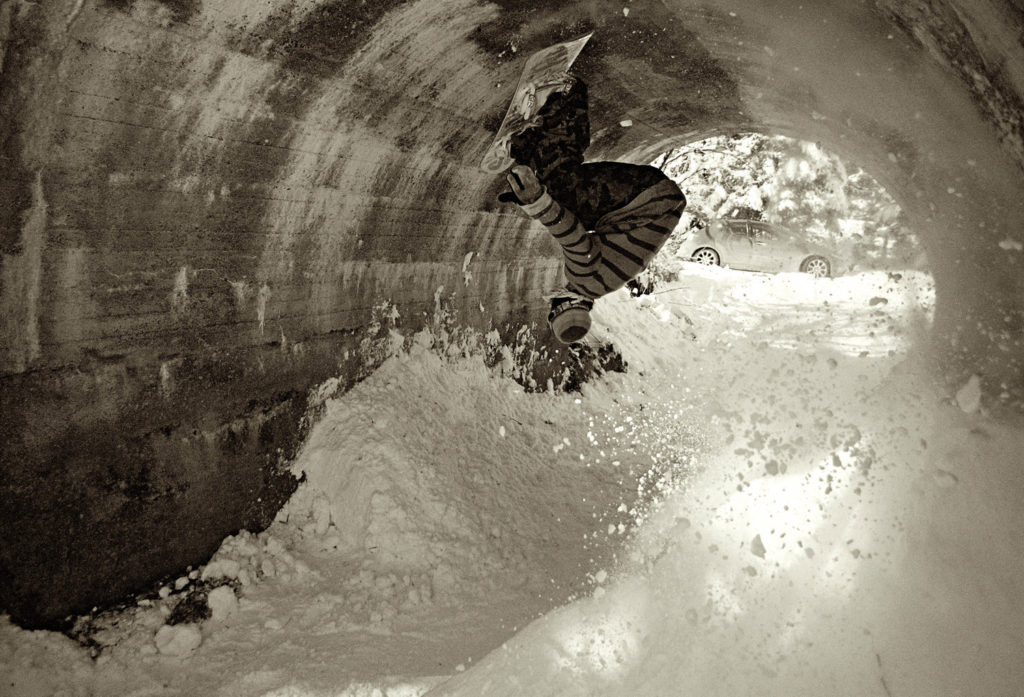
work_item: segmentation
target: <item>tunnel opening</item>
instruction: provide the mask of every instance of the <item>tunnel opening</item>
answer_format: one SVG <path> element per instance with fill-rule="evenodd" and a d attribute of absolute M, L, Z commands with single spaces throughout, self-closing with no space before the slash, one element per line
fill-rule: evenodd
<path fill-rule="evenodd" d="M 885 351 L 902 356 L 912 350 L 926 351 L 934 319 L 935 283 L 921 239 L 895 198 L 863 168 L 822 147 L 820 143 L 779 135 L 753 132 L 711 136 L 672 147 L 650 160 L 678 183 L 689 201 L 677 229 L 638 285 L 646 292 L 673 293 L 692 307 L 701 302 L 726 302 L 748 284 L 747 275 L 760 276 L 760 290 L 773 298 L 757 306 L 760 322 L 776 322 L 790 330 L 799 325 L 836 347 L 857 353 Z M 746 301 L 737 305 L 737 313 L 752 311 Z"/>
<path fill-rule="evenodd" d="M 791 270 L 807 271 L 803 264 L 810 250 L 786 246 L 771 255 L 769 241 L 800 242 L 813 246 L 829 258 L 826 276 L 840 276 L 867 271 L 889 271 L 912 270 L 930 274 L 925 250 L 900 205 L 876 179 L 860 167 L 810 141 L 758 133 L 738 133 L 694 141 L 659 154 L 650 164 L 661 168 L 688 193 L 688 206 L 660 264 L 679 258 L 692 260 L 692 246 L 683 245 L 693 229 L 704 230 L 714 221 L 732 220 L 766 224 L 744 230 L 750 242 L 762 248 L 762 256 L 744 254 L 731 260 L 722 248 L 700 260 L 706 263 L 764 272 Z M 792 259 L 776 258 L 792 254 Z"/>

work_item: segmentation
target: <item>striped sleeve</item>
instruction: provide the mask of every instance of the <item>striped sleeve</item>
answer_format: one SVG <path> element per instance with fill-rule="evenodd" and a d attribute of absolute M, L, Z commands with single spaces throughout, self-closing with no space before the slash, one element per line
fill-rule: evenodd
<path fill-rule="evenodd" d="M 561 245 L 565 258 L 566 271 L 571 275 L 583 275 L 589 273 L 596 259 L 596 249 L 591 236 L 579 221 L 575 213 L 561 205 L 546 192 L 536 202 L 520 206 L 526 214 L 542 223 L 557 242 Z"/>

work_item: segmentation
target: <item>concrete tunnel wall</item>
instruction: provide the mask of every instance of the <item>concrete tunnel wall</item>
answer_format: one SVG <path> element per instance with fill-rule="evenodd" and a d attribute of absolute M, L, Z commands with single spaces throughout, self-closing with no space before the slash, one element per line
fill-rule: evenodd
<path fill-rule="evenodd" d="M 227 533 L 266 526 L 296 484 L 283 468 L 302 443 L 311 388 L 334 376 L 349 386 L 380 359 L 367 348 L 379 303 L 394 303 L 403 330 L 425 323 L 441 298 L 463 324 L 513 335 L 524 322 L 535 322 L 545 343 L 541 291 L 557 280 L 557 248 L 518 214 L 495 201 L 503 183 L 476 170 L 529 52 L 595 30 L 576 70 L 591 86 L 594 143 L 589 158 L 647 161 L 662 150 L 712 134 L 754 130 L 811 139 L 865 167 L 895 195 L 924 240 L 939 288 L 933 347 L 938 369 L 954 378 L 980 373 L 993 403 L 1019 407 L 1021 396 L 1022 283 L 1017 242 L 1022 228 L 1022 9 L 1012 0 L 759 0 L 586 0 L 582 2 L 495 0 L 266 0 L 13 0 L 0 6 L 0 133 L 2 137 L 0 408 L 0 607 L 26 626 L 57 626 L 66 615 L 111 602 L 208 557 Z"/>

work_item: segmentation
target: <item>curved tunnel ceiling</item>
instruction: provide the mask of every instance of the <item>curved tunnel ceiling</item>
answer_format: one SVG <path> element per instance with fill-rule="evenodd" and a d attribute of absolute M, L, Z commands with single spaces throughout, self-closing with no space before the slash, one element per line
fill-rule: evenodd
<path fill-rule="evenodd" d="M 575 70 L 591 86 L 593 142 L 589 158 L 646 161 L 670 147 L 715 134 L 754 130 L 814 140 L 869 170 L 907 212 L 927 249 L 938 287 L 934 354 L 953 376 L 979 373 L 992 394 L 1020 404 L 1022 383 L 1021 171 L 1022 11 L 1010 0 L 765 0 L 409 1 L 237 0 L 20 0 L 0 7 L 3 200 L 1 211 L 3 500 L 0 604 L 22 623 L 45 626 L 206 558 L 226 533 L 267 524 L 294 485 L 281 469 L 303 438 L 308 389 L 333 376 L 351 385 L 377 360 L 363 349 L 381 302 L 393 303 L 405 327 L 415 327 L 443 299 L 465 324 L 514 334 L 523 321 L 542 321 L 540 290 L 552 283 L 560 267 L 555 246 L 495 200 L 502 182 L 476 168 L 500 120 L 526 54 L 557 41 L 595 31 Z"/>

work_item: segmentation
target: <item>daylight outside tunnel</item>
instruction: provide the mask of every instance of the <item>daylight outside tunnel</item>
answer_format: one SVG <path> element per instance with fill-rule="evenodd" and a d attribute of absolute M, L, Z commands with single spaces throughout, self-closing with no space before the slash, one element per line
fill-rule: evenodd
<path fill-rule="evenodd" d="M 1021 409 L 1024 399 L 1023 11 L 1012 0 L 778 0 L 390 1 L 284 0 L 11 0 L 0 5 L 0 157 L 4 170 L 0 228 L 0 613 L 0 676 L 15 694 L 413 694 L 1016 694 L 1023 682 Z M 598 300 L 592 334 L 576 349 L 557 345 L 547 327 L 547 294 L 560 283 L 561 251 L 540 226 L 497 198 L 506 181 L 480 168 L 528 56 L 543 47 L 593 32 L 572 70 L 590 87 L 591 144 L 586 158 L 660 166 L 688 196 L 683 220 L 635 296 L 624 290 Z M 689 241 L 742 219 L 751 249 L 765 224 L 828 248 L 828 274 L 770 267 Z"/>

